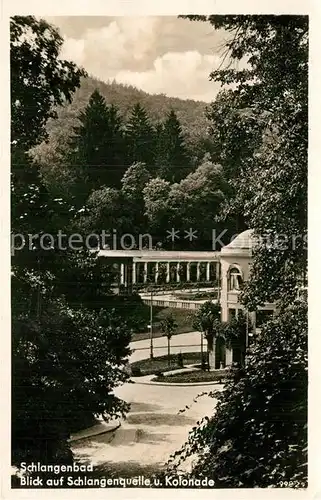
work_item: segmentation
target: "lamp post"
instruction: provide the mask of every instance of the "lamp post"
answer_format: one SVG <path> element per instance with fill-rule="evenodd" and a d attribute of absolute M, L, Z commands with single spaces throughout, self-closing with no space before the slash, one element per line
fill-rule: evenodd
<path fill-rule="evenodd" d="M 247 354 L 249 343 L 249 313 L 247 309 L 246 310 L 246 327 L 245 344 L 244 360 L 244 364 L 246 367 Z"/>
<path fill-rule="evenodd" d="M 148 269 L 147 266 L 144 272 L 144 276 L 145 282 L 150 284 L 150 323 L 148 327 L 150 331 L 150 359 L 153 359 L 153 286 L 152 286 L 150 277 L 148 275 Z"/>
<path fill-rule="evenodd" d="M 153 290 L 151 287 L 150 309 L 150 359 L 153 359 Z"/>

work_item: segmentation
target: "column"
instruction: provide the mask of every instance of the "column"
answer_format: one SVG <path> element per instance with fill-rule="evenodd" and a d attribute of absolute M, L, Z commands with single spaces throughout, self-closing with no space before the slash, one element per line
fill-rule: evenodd
<path fill-rule="evenodd" d="M 209 282 L 210 280 L 210 262 L 207 262 L 206 265 L 206 281 Z"/>
<path fill-rule="evenodd" d="M 180 280 L 180 265 L 179 261 L 176 265 L 176 280 L 179 284 Z"/>
<path fill-rule="evenodd" d="M 216 266 L 216 274 L 215 278 L 217 282 L 217 290 L 218 298 L 221 299 L 221 265 L 220 261 L 217 261 Z"/>
<path fill-rule="evenodd" d="M 190 262 L 187 262 L 186 271 L 186 280 L 189 281 L 190 281 Z"/>
<path fill-rule="evenodd" d="M 201 281 L 200 280 L 200 262 L 197 262 L 197 282 Z"/>
<path fill-rule="evenodd" d="M 128 287 L 128 265 L 126 262 L 124 265 L 124 284 L 127 289 Z"/>
<path fill-rule="evenodd" d="M 120 268 L 120 284 L 123 285 L 125 284 L 125 264 L 123 263 L 121 263 Z"/>
<path fill-rule="evenodd" d="M 170 262 L 167 262 L 166 265 L 166 282 L 169 283 L 170 281 Z"/>
<path fill-rule="evenodd" d="M 148 273 L 148 262 L 144 262 L 144 283 L 147 283 Z"/>
<path fill-rule="evenodd" d="M 155 267 L 155 284 L 157 284 L 159 275 L 159 262 L 156 262 Z"/>
<path fill-rule="evenodd" d="M 132 283 L 135 284 L 136 284 L 136 264 L 137 263 L 133 262 L 132 269 Z"/>
<path fill-rule="evenodd" d="M 231 348 L 226 347 L 225 356 L 225 361 L 226 367 L 230 367 L 232 365 L 233 359 L 233 349 Z"/>

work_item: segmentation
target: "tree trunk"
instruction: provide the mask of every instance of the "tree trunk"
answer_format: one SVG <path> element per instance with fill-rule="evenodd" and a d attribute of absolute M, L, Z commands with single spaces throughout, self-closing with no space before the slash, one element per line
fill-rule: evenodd
<path fill-rule="evenodd" d="M 170 339 L 168 336 L 168 366 L 170 366 Z"/>
<path fill-rule="evenodd" d="M 216 339 L 213 335 L 213 337 L 208 339 L 208 349 L 209 357 L 208 355 L 209 369 L 211 370 L 216 368 L 216 360 L 215 362 L 216 356 Z"/>

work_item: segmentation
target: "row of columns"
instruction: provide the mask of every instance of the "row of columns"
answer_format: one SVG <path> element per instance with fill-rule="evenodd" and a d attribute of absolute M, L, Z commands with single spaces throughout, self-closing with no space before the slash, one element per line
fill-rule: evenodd
<path fill-rule="evenodd" d="M 128 272 L 128 266 L 124 263 L 120 263 L 120 284 L 124 285 L 126 281 L 125 273 Z M 132 283 L 135 284 L 137 283 L 137 264 L 141 264 L 139 263 L 133 262 L 132 267 Z M 192 262 L 186 262 L 186 281 L 191 281 L 191 266 Z M 143 282 L 147 284 L 148 278 L 148 263 L 151 263 L 147 261 L 143 263 L 144 267 Z M 179 283 L 181 279 L 180 272 L 181 267 L 181 263 L 177 261 L 176 266 L 176 282 Z M 206 262 L 206 281 L 209 283 L 211 275 L 210 270 L 211 262 Z M 197 262 L 196 273 L 196 281 L 199 282 L 201 274 L 201 262 Z M 166 262 L 166 282 L 169 283 L 170 281 L 170 266 L 171 262 Z M 159 266 L 160 262 L 155 262 L 155 283 L 157 284 L 159 277 Z"/>

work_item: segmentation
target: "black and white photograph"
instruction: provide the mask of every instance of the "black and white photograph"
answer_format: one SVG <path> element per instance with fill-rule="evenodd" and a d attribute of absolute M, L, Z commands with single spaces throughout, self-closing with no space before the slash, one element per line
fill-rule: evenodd
<path fill-rule="evenodd" d="M 303 490 L 308 489 L 308 254 L 307 223 L 309 71 L 309 15 L 294 14 L 215 14 L 210 14 L 94 16 L 14 15 L 10 17 L 11 199 L 11 489 L 113 489 L 123 488 L 207 490 L 264 488 Z"/>

